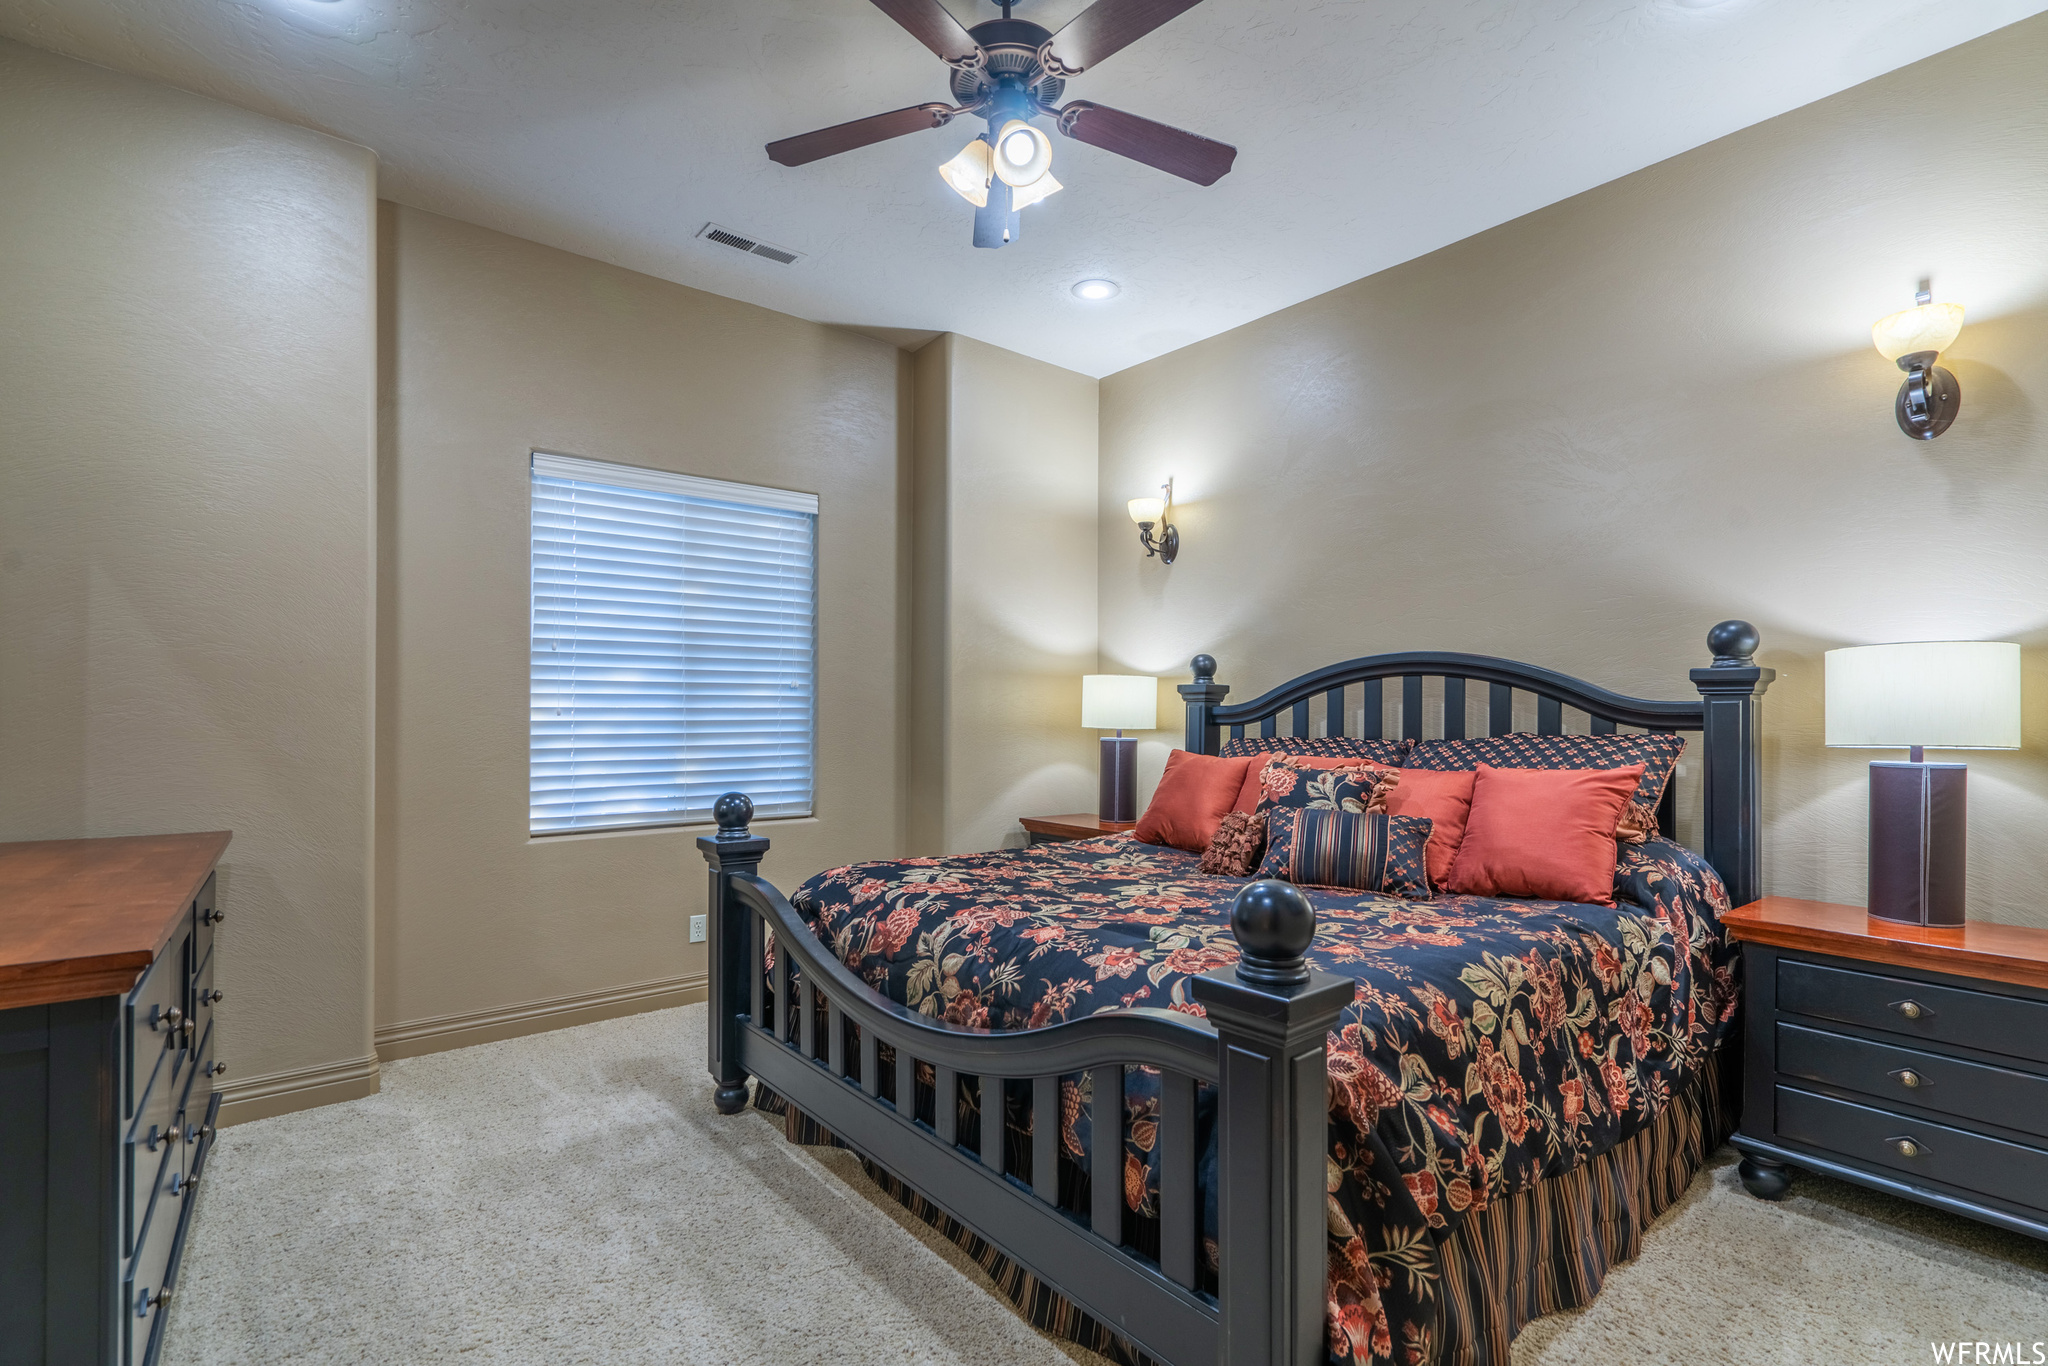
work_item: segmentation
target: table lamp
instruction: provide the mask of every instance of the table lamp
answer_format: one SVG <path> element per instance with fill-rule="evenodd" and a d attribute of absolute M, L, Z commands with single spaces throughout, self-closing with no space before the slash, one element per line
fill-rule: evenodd
<path fill-rule="evenodd" d="M 1103 823 L 1135 823 L 1135 761 L 1136 739 L 1122 736 L 1125 729 L 1150 731 L 1157 728 L 1157 679 L 1149 676 L 1089 675 L 1082 678 L 1082 727 L 1116 731 L 1115 736 L 1101 736 L 1100 778 L 1098 816 Z"/>
<path fill-rule="evenodd" d="M 1960 926 L 1965 920 L 1966 820 L 1966 764 L 1925 762 L 1924 749 L 2016 749 L 2021 745 L 2020 646 L 2011 643 L 1921 642 L 1836 649 L 1825 654 L 1825 744 L 1830 747 L 1910 749 L 1909 761 L 1878 760 L 1870 763 L 1868 911 L 1875 918 L 1929 926 Z"/>

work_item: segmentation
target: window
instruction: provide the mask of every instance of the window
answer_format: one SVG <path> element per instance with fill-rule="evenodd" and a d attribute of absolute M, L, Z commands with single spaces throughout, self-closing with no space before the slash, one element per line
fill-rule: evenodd
<path fill-rule="evenodd" d="M 530 833 L 539 834 L 702 821 L 725 791 L 745 791 L 759 816 L 803 816 L 812 812 L 816 681 L 816 496 L 535 452 L 532 458 L 532 632 L 530 754 Z"/>

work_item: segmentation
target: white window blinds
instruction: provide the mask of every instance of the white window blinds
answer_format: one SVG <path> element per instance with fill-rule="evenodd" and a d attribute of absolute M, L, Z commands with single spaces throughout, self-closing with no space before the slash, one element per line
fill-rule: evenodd
<path fill-rule="evenodd" d="M 816 496 L 538 453 L 532 456 L 532 639 L 530 753 L 530 832 L 537 834 L 705 820 L 720 793 L 745 791 L 760 816 L 801 816 L 812 812 L 816 677 Z"/>

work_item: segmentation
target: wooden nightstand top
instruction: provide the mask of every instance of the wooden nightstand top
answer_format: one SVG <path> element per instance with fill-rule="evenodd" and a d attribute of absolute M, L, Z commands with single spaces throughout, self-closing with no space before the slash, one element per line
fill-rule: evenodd
<path fill-rule="evenodd" d="M 1106 822 L 1091 813 L 1076 813 L 1062 815 L 1020 818 L 1020 824 L 1028 832 L 1057 839 L 1089 839 L 1133 829 L 1136 822 Z"/>
<path fill-rule="evenodd" d="M 1735 940 L 1858 960 L 2023 985 L 2048 988 L 2048 930 L 1972 920 L 1959 927 L 1920 927 L 1871 918 L 1863 907 L 1781 897 L 1767 897 L 1734 909 L 1721 919 Z"/>

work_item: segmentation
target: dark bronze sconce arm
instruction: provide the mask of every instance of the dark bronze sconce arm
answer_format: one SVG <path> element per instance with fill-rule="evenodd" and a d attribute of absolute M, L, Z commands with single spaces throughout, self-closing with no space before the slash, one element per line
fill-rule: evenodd
<path fill-rule="evenodd" d="M 1916 439 L 1931 440 L 1943 433 L 1954 421 L 1960 409 L 1960 386 L 1952 372 L 1936 364 L 1938 352 L 1921 351 L 1899 356 L 1896 363 L 1907 375 L 1898 392 L 1895 404 L 1895 416 L 1901 430 Z"/>
<path fill-rule="evenodd" d="M 1139 523 L 1141 545 L 1145 547 L 1148 556 L 1156 555 L 1166 564 L 1172 564 L 1177 554 L 1179 543 L 1179 530 L 1169 523 L 1161 522 L 1162 532 L 1155 539 L 1152 522 Z"/>

